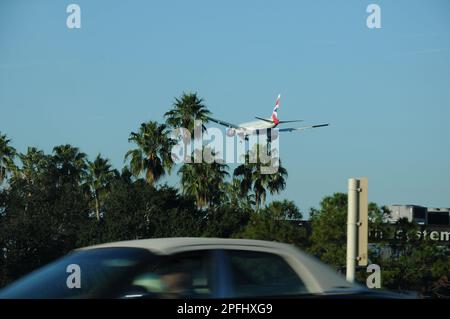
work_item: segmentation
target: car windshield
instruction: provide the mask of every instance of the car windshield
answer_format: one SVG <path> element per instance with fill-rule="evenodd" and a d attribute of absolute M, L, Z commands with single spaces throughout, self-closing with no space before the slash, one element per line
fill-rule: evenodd
<path fill-rule="evenodd" d="M 30 274 L 22 279 L 0 291 L 0 298 L 83 298 L 87 297 L 108 296 L 113 297 L 117 293 L 123 282 L 127 282 L 128 278 L 139 270 L 147 261 L 152 259 L 153 255 L 144 249 L 130 248 L 102 248 L 76 252 L 58 260 Z"/>

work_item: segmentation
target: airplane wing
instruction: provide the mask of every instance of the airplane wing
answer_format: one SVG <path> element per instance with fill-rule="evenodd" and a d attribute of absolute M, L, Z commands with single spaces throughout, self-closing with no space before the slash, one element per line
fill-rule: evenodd
<path fill-rule="evenodd" d="M 278 124 L 290 123 L 299 122 L 303 122 L 303 120 L 290 120 L 288 121 L 279 121 Z M 265 122 L 272 123 L 272 124 L 274 123 L 273 120 L 269 119 L 267 119 L 259 117 L 254 117 L 257 119 L 261 120 Z"/>
<path fill-rule="evenodd" d="M 329 123 L 325 124 L 324 124 L 308 126 L 296 128 L 286 128 L 278 129 L 279 132 L 287 132 L 298 131 L 302 131 L 308 129 L 323 127 L 329 126 Z"/>
<path fill-rule="evenodd" d="M 226 122 L 218 119 L 215 119 L 211 117 L 206 117 L 211 121 L 217 123 L 217 124 L 225 126 L 225 127 L 239 129 L 240 127 L 231 123 Z"/>
<path fill-rule="evenodd" d="M 259 117 L 255 117 L 255 118 L 265 122 L 272 123 L 273 125 L 273 120 L 263 118 Z"/>
<path fill-rule="evenodd" d="M 288 121 L 279 121 L 279 124 L 291 123 L 298 122 L 303 122 L 303 120 L 290 120 Z"/>

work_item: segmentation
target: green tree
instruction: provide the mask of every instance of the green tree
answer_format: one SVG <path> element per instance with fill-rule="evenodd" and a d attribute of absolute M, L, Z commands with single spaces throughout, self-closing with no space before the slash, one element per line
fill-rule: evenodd
<path fill-rule="evenodd" d="M 239 210 L 249 211 L 253 211 L 253 207 L 255 204 L 254 198 L 254 194 L 246 193 L 247 194 L 242 194 L 240 189 L 241 181 L 236 178 L 232 178 L 231 182 L 225 181 L 222 186 L 223 190 L 221 195 L 220 202 L 226 205 Z"/>
<path fill-rule="evenodd" d="M 201 227 L 203 218 L 203 214 L 196 210 L 194 201 L 189 198 L 180 195 L 176 189 L 165 186 L 155 188 L 148 184 L 143 179 L 139 179 L 131 183 L 124 182 L 121 178 L 112 183 L 111 188 L 104 206 L 104 217 L 102 221 L 102 236 L 101 241 L 105 242 L 136 239 L 151 238 L 198 236 L 201 234 Z"/>
<path fill-rule="evenodd" d="M 118 172 L 112 169 L 111 165 L 108 159 L 103 159 L 99 153 L 96 158 L 93 162 L 88 162 L 87 184 L 90 190 L 90 192 L 94 200 L 96 217 L 99 222 L 100 216 L 101 204 L 102 200 L 109 189 L 112 181 L 118 174 Z"/>
<path fill-rule="evenodd" d="M 0 133 L 0 186 L 6 178 L 7 174 L 15 171 L 14 160 L 16 156 L 16 151 L 10 144 L 11 140 L 7 138 L 7 136 Z"/>
<path fill-rule="evenodd" d="M 74 183 L 66 177 L 55 175 L 55 168 L 49 165 L 33 178 L 31 184 L 28 178 L 16 178 L 12 179 L 9 189 L 3 201 L 2 213 L 0 217 L 0 248 L 3 267 L 0 285 L 16 279 L 34 269 L 47 263 L 77 247 L 78 237 L 86 225 L 85 218 L 89 206 L 81 186 Z M 58 185 L 57 182 L 65 180 L 64 184 Z"/>
<path fill-rule="evenodd" d="M 45 155 L 43 151 L 38 149 L 34 147 L 28 147 L 27 152 L 23 154 L 19 154 L 19 158 L 21 163 L 21 168 L 16 171 L 18 173 L 15 178 L 21 178 L 26 180 L 27 184 L 31 184 L 39 178 L 45 171 L 48 167 L 51 158 L 49 155 Z"/>
<path fill-rule="evenodd" d="M 198 209 L 210 206 L 220 198 L 223 193 L 224 178 L 229 175 L 227 171 L 228 167 L 226 164 L 214 162 L 210 164 L 203 161 L 200 163 L 186 163 L 179 169 L 178 174 L 181 175 L 181 183 L 183 194 L 195 197 Z M 214 156 L 214 152 L 207 148 L 203 148 L 203 151 L 207 151 Z M 202 150 L 194 150 L 198 153 L 202 153 Z M 202 156 L 202 154 L 197 154 L 197 156 Z"/>
<path fill-rule="evenodd" d="M 262 168 L 268 165 L 261 162 L 261 152 L 266 150 L 258 144 L 254 149 L 246 154 L 245 163 L 238 166 L 234 171 L 234 175 L 240 182 L 240 190 L 242 196 L 246 196 L 251 190 L 254 194 L 256 210 L 259 210 L 260 204 L 265 202 L 267 193 L 267 189 L 272 194 L 278 193 L 285 189 L 286 185 L 286 179 L 288 175 L 287 170 L 281 165 L 281 161 L 279 161 L 279 165 L 276 172 L 271 174 L 265 174 Z"/>
<path fill-rule="evenodd" d="M 166 119 L 166 124 L 173 129 L 175 134 L 178 135 L 181 133 L 184 146 L 185 158 L 185 162 L 189 162 L 186 157 L 191 154 L 187 150 L 192 137 L 194 137 L 195 125 L 195 121 L 202 121 L 202 131 L 206 130 L 205 124 L 207 123 L 210 112 L 205 105 L 203 99 L 199 98 L 196 93 L 183 93 L 180 98 L 175 98 L 175 102 L 173 104 L 172 109 L 165 113 L 164 115 Z M 180 133 L 179 129 L 185 129 Z"/>
<path fill-rule="evenodd" d="M 130 170 L 134 176 L 138 177 L 143 171 L 145 174 L 145 179 L 150 185 L 154 185 L 158 180 L 166 174 L 166 171 L 170 172 L 173 165 L 171 157 L 171 148 L 176 142 L 169 137 L 166 125 L 162 124 L 161 125 L 156 122 L 152 121 L 141 124 L 139 131 L 136 133 L 132 132 L 128 140 L 136 144 L 137 148 L 127 152 L 125 156 L 125 161 L 131 156 L 130 166 Z"/>
<path fill-rule="evenodd" d="M 66 183 L 70 183 L 75 185 L 81 184 L 86 176 L 87 164 L 87 158 L 86 153 L 80 152 L 79 148 L 67 144 L 54 147 L 53 152 L 53 156 L 51 159 L 51 163 L 55 174 L 59 177 L 58 181 L 58 185 L 60 186 Z"/>
<path fill-rule="evenodd" d="M 318 257 L 323 261 L 339 269 L 344 268 L 346 264 L 347 221 L 347 215 L 348 211 L 347 202 L 347 194 L 343 193 L 336 193 L 331 196 L 327 196 L 321 201 L 319 210 L 312 208 L 310 212 L 311 233 L 310 240 L 311 245 L 308 249 L 310 252 Z M 369 203 L 369 231 L 376 229 L 385 230 L 386 213 L 385 208 L 381 209 L 374 203 Z M 374 247 L 372 251 L 380 251 Z"/>
<path fill-rule="evenodd" d="M 204 221 L 203 236 L 207 237 L 222 238 L 234 238 L 239 237 L 244 230 L 250 220 L 251 210 L 231 205 L 228 203 L 224 203 L 224 204 L 213 207 L 207 210 Z"/>
<path fill-rule="evenodd" d="M 305 247 L 308 241 L 307 238 L 308 236 L 307 229 L 302 222 L 302 214 L 294 202 L 286 200 L 282 201 L 275 201 L 271 203 L 265 208 L 259 211 L 251 214 L 250 220 L 244 230 L 239 236 L 244 238 L 275 241 L 293 244 L 301 247 Z"/>
<path fill-rule="evenodd" d="M 320 210 L 312 209 L 310 213 L 310 218 L 312 233 L 310 238 L 311 244 L 309 251 L 318 257 L 323 261 L 337 268 L 344 267 L 346 258 L 346 232 L 347 210 L 347 194 L 341 193 L 336 193 L 332 196 L 327 196 L 320 202 Z"/>
<path fill-rule="evenodd" d="M 20 167 L 16 167 L 12 179 L 11 179 L 14 184 L 19 181 L 23 181 L 22 186 L 23 196 L 28 198 L 32 196 L 32 192 L 35 190 L 34 185 L 43 185 L 38 182 L 43 177 L 47 171 L 48 172 L 51 156 L 43 154 L 44 152 L 34 147 L 28 147 L 27 152 L 23 154 L 22 153 L 18 155 L 20 162 Z M 27 210 L 28 206 L 28 201 L 26 201 L 27 204 L 24 209 Z"/>

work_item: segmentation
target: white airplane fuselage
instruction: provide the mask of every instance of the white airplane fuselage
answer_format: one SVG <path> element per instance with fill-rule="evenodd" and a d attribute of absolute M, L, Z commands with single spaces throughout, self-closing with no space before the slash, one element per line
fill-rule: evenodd
<path fill-rule="evenodd" d="M 247 122 L 239 124 L 239 127 L 243 128 L 247 130 L 252 130 L 263 129 L 274 128 L 276 125 L 273 123 L 266 122 L 259 120 L 257 121 L 255 121 Z"/>
<path fill-rule="evenodd" d="M 245 137 L 249 135 L 256 134 L 262 130 L 274 128 L 277 126 L 273 123 L 266 122 L 264 121 L 259 120 L 255 121 L 247 122 L 239 124 L 237 129 L 231 128 L 227 130 L 227 135 L 232 136 L 236 134 Z"/>

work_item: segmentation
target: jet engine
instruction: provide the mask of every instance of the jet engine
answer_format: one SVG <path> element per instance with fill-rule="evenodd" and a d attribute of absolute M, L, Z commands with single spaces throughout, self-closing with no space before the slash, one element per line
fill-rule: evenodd
<path fill-rule="evenodd" d="M 228 137 L 232 137 L 235 136 L 236 132 L 237 131 L 233 128 L 229 128 L 226 133 Z"/>

